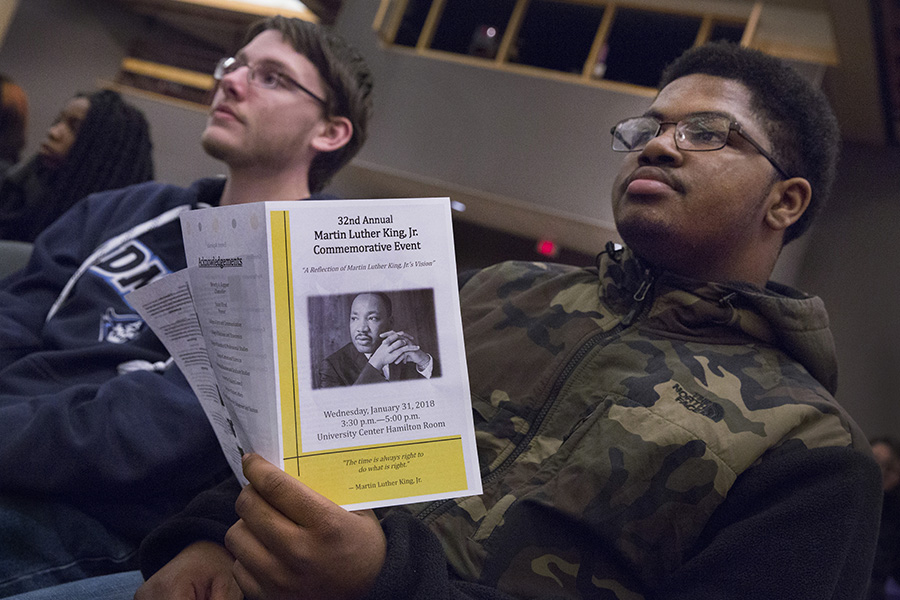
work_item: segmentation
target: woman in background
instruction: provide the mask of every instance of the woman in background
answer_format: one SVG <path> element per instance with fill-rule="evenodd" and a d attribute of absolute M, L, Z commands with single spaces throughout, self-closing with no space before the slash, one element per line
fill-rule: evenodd
<path fill-rule="evenodd" d="M 21 152 L 25 144 L 27 127 L 28 111 L 27 96 L 22 88 L 7 76 L 0 74 L 0 174 L 4 173 L 8 168 L 19 162 Z"/>
<path fill-rule="evenodd" d="M 148 123 L 140 110 L 124 102 L 118 93 L 106 89 L 90 94 L 80 93 L 70 99 L 50 128 L 36 156 L 9 169 L 0 183 L 0 239 L 33 242 L 37 235 L 78 200 L 94 192 L 118 188 L 153 179 L 152 147 Z"/>

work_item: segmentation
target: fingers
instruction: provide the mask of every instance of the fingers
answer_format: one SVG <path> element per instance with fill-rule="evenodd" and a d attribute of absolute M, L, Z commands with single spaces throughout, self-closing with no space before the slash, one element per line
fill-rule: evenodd
<path fill-rule="evenodd" d="M 302 547 L 309 535 L 306 529 L 277 510 L 250 486 L 246 486 L 235 506 L 241 505 L 238 513 L 241 519 L 228 530 L 225 539 L 225 544 L 228 549 L 242 565 L 252 572 L 271 572 L 272 563 L 280 557 L 290 556 L 295 549 Z M 307 517 L 301 516 L 301 520 Z"/>
<path fill-rule="evenodd" d="M 396 336 L 396 340 L 401 338 L 407 340 L 408 343 L 415 344 L 415 338 L 410 334 L 404 331 L 396 331 L 390 330 L 380 334 L 380 337 L 384 339 L 390 336 Z"/>
<path fill-rule="evenodd" d="M 240 600 L 243 596 L 233 575 L 234 557 L 224 548 L 217 544 L 203 541 L 194 543 L 186 548 L 145 582 L 135 593 L 134 600 Z"/>
<path fill-rule="evenodd" d="M 380 334 L 383 340 L 381 347 L 387 354 L 384 361 L 386 365 L 390 363 L 397 364 L 408 361 L 407 353 L 419 351 L 420 347 L 416 343 L 414 337 L 402 331 L 388 331 Z"/>
<path fill-rule="evenodd" d="M 287 590 L 301 584 L 313 561 L 312 550 L 320 547 L 319 539 L 338 515 L 349 514 L 345 510 L 285 473 L 258 455 L 250 454 L 245 457 L 243 464 L 244 472 L 250 483 L 241 493 L 235 505 L 240 520 L 228 530 L 225 540 L 226 546 L 235 557 L 234 578 L 248 598 L 260 598 L 269 596 L 272 590 Z"/>
<path fill-rule="evenodd" d="M 226 532 L 225 545 L 235 557 L 233 568 L 233 577 L 247 598 L 260 598 L 263 594 L 263 587 L 256 575 L 257 574 L 265 578 L 270 578 L 277 575 L 280 571 L 275 557 L 259 540 L 251 531 L 244 520 L 240 520 Z"/>
<path fill-rule="evenodd" d="M 408 343 L 408 339 L 403 332 L 388 331 L 380 334 L 382 342 L 369 359 L 369 363 L 377 369 L 381 369 L 386 365 L 396 362 L 402 350 Z"/>
<path fill-rule="evenodd" d="M 383 531 L 373 512 L 351 513 L 335 504 L 257 455 L 247 455 L 243 463 L 244 472 L 250 482 L 241 493 L 235 506 L 241 519 L 228 531 L 225 542 L 228 549 L 234 556 L 233 577 L 248 598 L 302 598 L 308 600 L 358 599 L 370 589 L 383 565 L 386 545 Z"/>
<path fill-rule="evenodd" d="M 399 354 L 393 362 L 397 364 L 414 361 L 413 357 L 415 353 L 420 350 L 418 346 L 408 346 L 399 350 Z"/>
<path fill-rule="evenodd" d="M 251 572 L 245 568 L 240 560 L 236 560 L 233 571 L 234 578 L 243 593 L 244 597 L 249 600 L 253 600 L 263 597 L 263 588 Z"/>
<path fill-rule="evenodd" d="M 282 515 L 297 525 L 303 526 L 315 522 L 331 509 L 342 509 L 298 480 L 289 475 L 257 454 L 246 454 L 242 460 L 242 468 L 250 484 L 242 492 L 235 505 L 238 515 L 242 518 L 255 517 L 254 520 L 277 521 L 277 517 Z"/>
<path fill-rule="evenodd" d="M 403 331 L 389 331 L 380 334 L 384 341 L 382 345 L 389 351 L 386 363 L 398 364 L 412 362 L 420 366 L 427 364 L 429 357 L 416 342 L 413 336 Z"/>

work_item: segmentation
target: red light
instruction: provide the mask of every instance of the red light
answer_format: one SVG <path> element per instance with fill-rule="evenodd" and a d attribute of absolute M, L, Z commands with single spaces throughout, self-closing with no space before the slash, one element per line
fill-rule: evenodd
<path fill-rule="evenodd" d="M 551 240 L 541 240 L 537 242 L 536 251 L 541 255 L 549 257 L 553 257 L 557 256 L 559 250 L 556 244 Z"/>

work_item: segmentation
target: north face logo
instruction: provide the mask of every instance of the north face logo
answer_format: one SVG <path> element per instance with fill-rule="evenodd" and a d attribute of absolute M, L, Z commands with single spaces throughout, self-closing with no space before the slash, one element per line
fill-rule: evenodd
<path fill-rule="evenodd" d="M 691 411 L 709 418 L 715 422 L 721 421 L 724 416 L 724 410 L 722 406 L 717 403 L 696 394 L 691 393 L 682 388 L 679 384 L 675 383 L 672 387 L 676 394 L 676 401 Z"/>

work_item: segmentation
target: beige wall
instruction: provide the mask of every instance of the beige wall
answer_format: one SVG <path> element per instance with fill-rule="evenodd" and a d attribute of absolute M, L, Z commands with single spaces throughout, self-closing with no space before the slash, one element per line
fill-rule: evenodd
<path fill-rule="evenodd" d="M 900 284 L 900 149 L 857 145 L 846 145 L 844 151 L 832 200 L 821 215 L 809 239 L 808 248 L 798 275 L 798 287 L 820 295 L 828 308 L 838 351 L 839 369 L 839 401 L 851 412 L 868 435 L 891 434 L 900 436 Z"/>
<path fill-rule="evenodd" d="M 20 0 L 0 0 L 0 44 L 5 37 L 6 32 L 10 22 Z"/>

